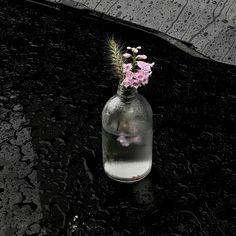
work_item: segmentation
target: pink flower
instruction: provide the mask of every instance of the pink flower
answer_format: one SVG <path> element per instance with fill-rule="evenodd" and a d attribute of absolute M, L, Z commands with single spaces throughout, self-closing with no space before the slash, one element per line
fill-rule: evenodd
<path fill-rule="evenodd" d="M 148 83 L 149 75 L 149 73 L 143 70 L 138 70 L 134 75 L 135 80 L 135 84 L 139 87 L 142 85 L 144 85 Z"/>
<path fill-rule="evenodd" d="M 143 60 L 147 59 L 147 56 L 145 55 L 137 55 L 137 59 L 139 60 Z"/>
<path fill-rule="evenodd" d="M 122 85 L 126 87 L 126 88 L 130 86 L 132 87 L 133 83 L 133 79 L 134 73 L 131 71 L 126 71 L 125 75 L 125 79 L 122 81 Z"/>
<path fill-rule="evenodd" d="M 132 64 L 130 63 L 126 64 L 123 64 L 123 72 L 126 73 L 127 71 L 131 71 L 132 67 Z"/>
<path fill-rule="evenodd" d="M 154 65 L 154 63 L 148 63 L 141 60 L 143 60 L 147 59 L 147 56 L 143 54 L 141 55 L 135 55 L 134 57 L 129 53 L 124 53 L 123 56 L 125 58 L 132 58 L 132 62 L 131 63 L 123 64 L 123 68 L 124 78 L 122 82 L 120 83 L 125 87 L 132 87 L 137 88 L 148 83 L 149 79 L 149 77 L 152 73 L 151 69 Z M 135 48 L 127 47 L 127 49 L 132 51 L 134 53 L 132 54 L 137 54 L 139 49 L 141 49 L 140 45 L 139 47 Z"/>
<path fill-rule="evenodd" d="M 134 78 L 139 81 L 142 82 L 145 80 L 146 80 L 146 79 L 149 75 L 146 71 L 142 70 L 138 70 L 135 74 L 134 72 Z"/>
<path fill-rule="evenodd" d="M 130 80 L 132 80 L 134 75 L 135 74 L 131 71 L 127 71 L 126 74 L 126 75 L 125 79 Z"/>
<path fill-rule="evenodd" d="M 153 67 L 154 63 L 148 63 L 141 61 L 137 61 L 137 64 L 139 68 L 145 71 L 150 72 L 151 72 L 151 67 Z"/>
<path fill-rule="evenodd" d="M 127 59 L 131 57 L 131 54 L 127 53 L 125 53 L 124 52 L 123 57 Z"/>
<path fill-rule="evenodd" d="M 130 88 L 131 87 L 138 88 L 140 86 L 140 82 L 137 80 L 133 79 L 131 82 Z"/>
<path fill-rule="evenodd" d="M 121 84 L 125 87 L 132 87 L 137 88 L 148 83 L 149 77 L 151 73 L 151 70 L 150 72 L 140 69 L 135 72 L 135 73 L 127 69 L 131 69 L 130 66 L 127 66 L 125 73 L 125 77 Z"/>
<path fill-rule="evenodd" d="M 132 87 L 133 82 L 130 80 L 128 80 L 124 79 L 121 84 L 126 88 L 128 87 Z"/>

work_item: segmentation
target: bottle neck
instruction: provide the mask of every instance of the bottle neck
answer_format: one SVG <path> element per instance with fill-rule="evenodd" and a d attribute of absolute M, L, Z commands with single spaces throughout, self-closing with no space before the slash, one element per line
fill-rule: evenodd
<path fill-rule="evenodd" d="M 129 100 L 134 99 L 137 95 L 138 93 L 136 88 L 131 88 L 129 87 L 127 88 L 120 84 L 119 84 L 117 92 L 118 96 L 125 100 Z"/>

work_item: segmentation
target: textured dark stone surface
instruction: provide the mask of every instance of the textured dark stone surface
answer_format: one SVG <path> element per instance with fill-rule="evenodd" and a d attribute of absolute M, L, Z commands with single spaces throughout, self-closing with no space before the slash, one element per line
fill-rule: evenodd
<path fill-rule="evenodd" d="M 235 105 L 236 101 L 235 88 L 236 68 L 191 57 L 162 40 L 120 27 L 92 22 L 71 16 L 60 16 L 5 0 L 0 0 L 0 89 L 0 200 L 0 235 L 112 235 L 209 236 L 220 235 L 235 236 L 236 228 L 236 184 L 235 133 L 233 129 L 235 122 Z M 154 113 L 154 151 L 152 172 L 147 178 L 137 184 L 125 185 L 115 183 L 106 177 L 102 168 L 101 143 L 101 112 L 106 100 L 116 92 L 116 83 L 112 77 L 106 58 L 104 43 L 106 36 L 113 33 L 126 44 L 143 46 L 145 52 L 156 64 L 150 84 L 139 91 L 151 102 Z"/>

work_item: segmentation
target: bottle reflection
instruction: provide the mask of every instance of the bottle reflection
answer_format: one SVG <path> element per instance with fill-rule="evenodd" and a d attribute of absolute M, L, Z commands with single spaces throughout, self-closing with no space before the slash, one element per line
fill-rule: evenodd
<path fill-rule="evenodd" d="M 108 184 L 109 185 L 106 202 L 107 202 L 107 206 L 103 207 L 104 212 L 111 211 L 108 209 L 117 209 L 117 213 L 119 216 L 119 212 L 123 212 L 121 215 L 125 216 L 124 214 L 124 210 L 133 214 L 140 215 L 141 211 L 143 216 L 147 215 L 154 210 L 155 206 L 155 199 L 152 186 L 152 182 L 151 175 L 142 180 L 136 183 L 132 184 L 123 184 L 115 182 L 110 180 Z M 87 217 L 80 212 L 75 212 L 68 218 L 67 227 L 67 235 L 70 236 L 88 235 L 96 233 L 107 233 L 111 228 L 116 229 L 115 220 L 114 218 L 111 222 L 100 223 L 107 217 L 103 214 L 101 216 L 101 209 L 95 209 L 95 214 L 93 214 L 92 219 L 90 215 L 89 217 L 89 212 L 87 212 Z M 116 197 L 112 202 L 110 201 L 111 197 L 108 193 L 112 192 L 112 196 Z M 113 216 L 112 212 L 110 212 L 109 216 Z M 110 225 L 111 223 L 115 225 Z"/>
<path fill-rule="evenodd" d="M 133 197 L 135 201 L 133 202 L 137 204 L 137 206 L 144 206 L 150 208 L 153 206 L 154 202 L 154 196 L 152 186 L 151 176 L 148 176 L 148 177 L 133 185 L 132 188 Z"/>

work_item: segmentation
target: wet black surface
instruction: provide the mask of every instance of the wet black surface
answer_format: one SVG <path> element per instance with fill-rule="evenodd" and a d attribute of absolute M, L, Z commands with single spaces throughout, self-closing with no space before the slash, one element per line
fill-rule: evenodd
<path fill-rule="evenodd" d="M 67 16 L 64 17 L 10 1 L 0 0 L 0 49 L 0 84 L 1 88 L 0 107 L 1 126 L 0 131 L 0 215 L 0 235 L 151 235 L 172 236 L 189 235 L 194 236 L 219 235 L 234 236 L 236 231 L 236 165 L 234 145 L 235 141 L 235 134 L 233 130 L 235 119 L 235 88 L 236 68 L 213 62 L 193 58 L 159 39 L 122 28 L 94 22 Z M 125 185 L 115 183 L 106 177 L 102 168 L 101 141 L 101 111 L 107 99 L 116 92 L 117 84 L 114 80 L 106 59 L 104 40 L 112 32 L 127 45 L 142 45 L 145 52 L 156 64 L 150 84 L 139 90 L 148 100 L 152 106 L 154 114 L 154 151 L 152 172 L 147 178 L 137 184 Z"/>

